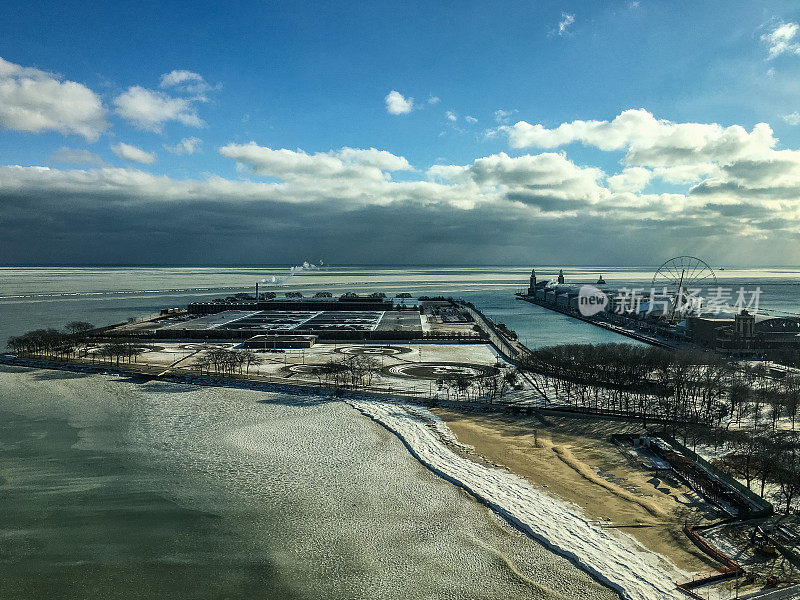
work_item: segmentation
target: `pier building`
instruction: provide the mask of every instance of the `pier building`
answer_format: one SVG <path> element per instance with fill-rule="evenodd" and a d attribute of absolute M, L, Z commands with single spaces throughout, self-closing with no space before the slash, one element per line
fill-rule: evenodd
<path fill-rule="evenodd" d="M 727 354 L 746 356 L 767 356 L 787 351 L 800 353 L 800 317 L 775 317 L 751 314 L 746 309 L 737 314 L 703 315 L 688 317 L 688 335 L 693 342 L 703 347 Z"/>
<path fill-rule="evenodd" d="M 642 295 L 638 301 L 629 305 L 625 294 L 609 288 L 601 275 L 595 286 L 608 299 L 603 309 L 591 315 L 582 315 L 579 304 L 581 284 L 567 284 L 562 268 L 555 279 L 538 280 L 535 269 L 531 271 L 528 288 L 516 296 L 521 299 L 648 343 L 673 347 L 699 347 L 729 355 L 745 358 L 779 357 L 789 352 L 800 356 L 800 317 L 781 317 L 753 314 L 745 310 L 735 313 L 703 313 L 700 302 L 686 303 L 682 310 L 676 307 L 676 298 L 668 294 Z"/>

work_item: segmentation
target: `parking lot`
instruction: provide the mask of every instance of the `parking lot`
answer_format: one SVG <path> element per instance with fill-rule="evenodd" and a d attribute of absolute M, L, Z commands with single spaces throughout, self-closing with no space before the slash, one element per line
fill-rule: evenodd
<path fill-rule="evenodd" d="M 298 330 L 331 331 L 375 331 L 388 314 L 392 326 L 399 325 L 402 319 L 401 329 L 421 329 L 419 316 L 416 312 L 398 313 L 400 317 L 396 316 L 394 312 L 372 311 L 235 311 L 231 310 L 170 324 L 162 328 L 168 330 L 218 330 L 255 331 L 259 332 L 276 331 L 284 332 Z"/>

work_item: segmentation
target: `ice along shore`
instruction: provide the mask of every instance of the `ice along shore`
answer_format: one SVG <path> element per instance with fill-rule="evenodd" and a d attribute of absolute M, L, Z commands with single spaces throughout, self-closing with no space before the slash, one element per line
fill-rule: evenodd
<path fill-rule="evenodd" d="M 688 575 L 661 556 L 645 549 L 630 536 L 594 525 L 582 512 L 580 508 L 537 488 L 522 478 L 507 471 L 488 467 L 466 458 L 451 450 L 455 437 L 443 421 L 421 406 L 377 394 L 358 392 L 330 398 L 344 401 L 359 412 L 394 433 L 414 457 L 427 468 L 447 481 L 464 489 L 507 521 L 551 550 L 564 557 L 627 600 L 653 600 L 682 598 L 675 586 L 675 581 Z M 161 381 L 217 387 L 231 387 L 280 392 L 295 395 L 319 395 L 320 391 L 306 386 L 283 385 L 254 381 L 199 377 L 167 376 Z M 0 355 L 0 363 L 17 366 L 140 377 L 144 374 L 129 369 L 33 360 Z"/>

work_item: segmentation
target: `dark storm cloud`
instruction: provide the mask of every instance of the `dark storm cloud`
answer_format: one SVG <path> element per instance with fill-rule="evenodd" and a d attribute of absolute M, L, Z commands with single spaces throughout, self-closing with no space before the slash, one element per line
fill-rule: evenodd
<path fill-rule="evenodd" d="M 751 186 L 733 181 L 723 181 L 709 180 L 695 186 L 690 190 L 691 195 L 698 196 L 727 195 L 732 198 L 747 198 L 769 200 L 797 200 L 800 196 L 800 182 L 792 185 L 782 185 L 778 184 L 766 186 Z"/>
<path fill-rule="evenodd" d="M 519 202 L 531 206 L 537 207 L 544 212 L 565 212 L 587 208 L 591 206 L 591 202 L 585 199 L 568 199 L 556 198 L 551 195 L 544 195 L 526 191 L 521 192 L 511 192 L 506 195 L 509 201 Z"/>
<path fill-rule="evenodd" d="M 750 204 L 731 204 L 709 203 L 704 206 L 704 210 L 717 213 L 723 217 L 748 218 L 758 217 L 764 214 L 765 208 Z"/>
<path fill-rule="evenodd" d="M 302 205 L 263 201 L 230 202 L 211 199 L 179 199 L 168 202 L 138 199 L 125 202 L 116 194 L 89 196 L 74 194 L 3 194 L 0 198 L 3 207 L 0 230 L 4 240 L 1 261 L 15 263 L 245 263 L 290 262 L 311 254 L 325 258 L 326 262 L 351 262 L 404 263 L 471 263 L 586 262 L 599 263 L 628 261 L 632 249 L 643 261 L 657 260 L 667 247 L 684 248 L 690 239 L 717 239 L 721 228 L 677 216 L 667 220 L 603 218 L 592 214 L 560 218 L 533 217 L 527 209 L 483 205 L 470 210 L 458 210 L 446 205 L 422 205 L 407 202 L 357 207 L 344 211 L 335 202 L 325 201 Z M 622 245 L 619 231 L 626 231 Z"/>
<path fill-rule="evenodd" d="M 743 164 L 738 180 L 708 179 L 689 194 L 646 194 L 608 189 L 605 174 L 597 168 L 576 166 L 562 154 L 547 153 L 514 157 L 501 153 L 480 158 L 467 165 L 435 165 L 426 172 L 427 181 L 404 176 L 397 182 L 389 173 L 413 169 L 404 158 L 376 149 L 343 149 L 317 154 L 266 148 L 251 144 L 224 147 L 241 168 L 270 178 L 271 183 L 210 177 L 205 180 L 178 180 L 137 170 L 108 168 L 65 171 L 34 167 L 0 167 L 0 263 L 142 263 L 203 264 L 293 262 L 312 255 L 340 263 L 559 263 L 660 262 L 665 254 L 692 251 L 713 258 L 715 252 L 729 260 L 731 241 L 736 241 L 745 257 L 761 252 L 779 258 L 791 254 L 783 240 L 761 247 L 761 240 L 772 231 L 791 232 L 795 226 L 792 213 L 767 211 L 754 199 L 748 202 L 735 195 L 749 189 L 741 181 L 755 182 L 753 165 Z M 793 182 L 781 182 L 788 192 Z"/>

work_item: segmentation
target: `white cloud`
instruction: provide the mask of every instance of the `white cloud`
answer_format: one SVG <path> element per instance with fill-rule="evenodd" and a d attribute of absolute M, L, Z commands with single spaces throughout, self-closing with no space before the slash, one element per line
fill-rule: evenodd
<path fill-rule="evenodd" d="M 565 35 L 569 26 L 573 24 L 575 19 L 573 14 L 562 12 L 561 15 L 561 19 L 558 24 L 558 30 L 557 32 L 559 36 Z"/>
<path fill-rule="evenodd" d="M 200 74 L 186 70 L 174 70 L 161 76 L 159 86 L 160 88 L 195 95 L 195 100 L 206 101 L 205 93 L 214 90 L 219 90 L 222 86 L 218 84 L 212 87 Z"/>
<path fill-rule="evenodd" d="M 612 121 L 575 121 L 550 128 L 528 124 L 498 128 L 504 134 L 519 134 L 528 144 L 552 147 L 578 142 L 621 154 L 623 167 L 610 177 L 600 168 L 575 164 L 565 154 L 551 151 L 513 156 L 500 152 L 462 164 L 438 164 L 418 173 L 404 157 L 376 148 L 342 148 L 319 153 L 232 143 L 219 149 L 220 154 L 237 162 L 239 180 L 212 176 L 202 180 L 180 180 L 132 169 L 103 168 L 62 170 L 39 167 L 0 167 L 0 233 L 7 235 L 25 224 L 14 220 L 20 208 L 58 223 L 52 212 L 66 202 L 102 216 L 111 199 L 116 210 L 136 209 L 144 223 L 152 221 L 153 209 L 166 214 L 174 204 L 181 207 L 182 225 L 207 232 L 203 213 L 230 217 L 222 229 L 233 231 L 256 227 L 283 227 L 286 232 L 280 243 L 290 243 L 304 227 L 313 227 L 317 238 L 320 229 L 350 227 L 345 237 L 360 241 L 381 227 L 381 241 L 408 246 L 409 236 L 447 236 L 447 243 L 472 252 L 474 236 L 487 229 L 519 232 L 491 242 L 496 246 L 535 230 L 546 247 L 575 235 L 600 235 L 610 246 L 622 234 L 641 250 L 665 241 L 702 242 L 731 248 L 744 239 L 784 239 L 783 249 L 800 237 L 800 151 L 775 149 L 777 142 L 766 123 L 747 130 L 740 126 L 662 121 L 645 111 L 625 111 Z M 152 160 L 155 156 L 122 143 L 113 150 L 128 160 Z M 93 156 L 65 149 L 64 158 L 89 163 Z M 684 188 L 668 193 L 649 193 L 664 182 Z M 249 180 L 248 174 L 275 179 L 270 181 Z M 399 181 L 391 176 L 397 171 L 405 172 Z"/>
<path fill-rule="evenodd" d="M 113 100 L 118 114 L 140 128 L 160 133 L 164 124 L 169 121 L 177 121 L 187 126 L 200 127 L 206 125 L 197 115 L 191 100 L 171 97 L 161 92 L 146 89 L 140 86 L 133 86 Z"/>
<path fill-rule="evenodd" d="M 189 88 L 189 91 L 204 91 L 210 89 L 210 87 L 201 75 L 187 70 L 175 70 L 162 75 L 160 79 L 160 87 L 165 88 L 176 87 Z"/>
<path fill-rule="evenodd" d="M 494 116 L 495 120 L 498 124 L 505 124 L 509 123 L 512 115 L 518 111 L 516 109 L 508 110 L 499 109 L 494 112 Z"/>
<path fill-rule="evenodd" d="M 144 151 L 137 147 L 124 143 L 120 143 L 110 147 L 113 153 L 127 161 L 131 161 L 146 164 L 152 164 L 156 159 L 155 153 L 151 153 Z"/>
<path fill-rule="evenodd" d="M 432 96 L 427 100 L 428 104 L 433 105 L 437 104 L 440 102 L 440 98 L 436 96 Z"/>
<path fill-rule="evenodd" d="M 397 91 L 393 90 L 385 97 L 386 109 L 390 114 L 397 115 L 410 113 L 413 108 L 413 97 L 405 97 Z"/>
<path fill-rule="evenodd" d="M 95 141 L 108 127 L 106 112 L 98 95 L 84 85 L 71 81 L 62 81 L 61 77 L 35 68 L 23 67 L 0 58 L 0 126 L 8 129 L 28 132 L 57 131 L 65 135 L 72 134 L 80 135 L 90 141 Z"/>
<path fill-rule="evenodd" d="M 800 124 L 800 112 L 795 111 L 795 112 L 785 115 L 782 117 L 785 122 L 791 125 L 795 126 Z"/>
<path fill-rule="evenodd" d="M 609 196 L 608 191 L 598 183 L 605 177 L 600 169 L 589 167 L 579 167 L 560 154 L 552 153 L 511 157 L 503 152 L 477 159 L 470 165 L 434 165 L 428 171 L 428 178 L 433 181 L 447 181 L 459 184 L 475 184 L 484 196 L 493 190 L 505 194 L 511 194 L 515 201 L 534 204 L 546 200 L 583 200 L 591 204 Z"/>
<path fill-rule="evenodd" d="M 254 141 L 247 144 L 230 144 L 220 148 L 220 154 L 228 158 L 234 159 L 240 167 L 248 167 L 254 174 L 287 180 L 302 178 L 330 178 L 387 180 L 391 171 L 408 171 L 413 169 L 406 159 L 374 148 L 366 149 L 356 149 L 345 147 L 337 151 L 309 154 L 300 150 L 276 149 L 259 146 Z"/>
<path fill-rule="evenodd" d="M 718 171 L 718 166 L 713 163 L 698 163 L 696 164 L 672 166 L 668 167 L 657 167 L 653 169 L 653 176 L 660 179 L 665 182 L 673 184 L 686 184 L 695 183 L 707 176 L 714 174 Z"/>
<path fill-rule="evenodd" d="M 472 116 L 467 115 L 466 117 L 465 115 L 465 121 L 469 123 L 473 124 L 478 122 L 478 119 Z"/>
<path fill-rule="evenodd" d="M 471 175 L 458 182 L 323 179 L 308 177 L 277 184 L 215 177 L 180 180 L 132 169 L 57 170 L 40 167 L 0 167 L 0 260 L 7 262 L 31 261 L 88 262 L 101 255 L 108 261 L 156 262 L 166 256 L 177 262 L 187 262 L 208 251 L 208 239 L 214 239 L 213 256 L 230 263 L 246 261 L 264 250 L 265 238 L 276 260 L 291 262 L 314 245 L 325 255 L 345 256 L 348 262 L 414 260 L 421 264 L 432 262 L 486 261 L 523 263 L 535 255 L 542 264 L 586 260 L 586 247 L 623 265 L 632 261 L 656 263 L 674 248 L 692 247 L 710 260 L 733 264 L 796 264 L 799 220 L 794 200 L 774 209 L 744 201 L 711 186 L 684 194 L 644 194 L 603 192 L 599 195 L 568 193 L 553 172 L 537 183 L 536 172 L 553 159 L 542 159 L 525 177 L 501 175 L 508 165 L 484 168 L 502 184 L 477 184 Z M 30 244 L 47 229 L 48 245 Z M 563 169 L 564 181 L 574 169 L 568 165 Z M 445 165 L 461 172 L 469 166 Z M 584 244 L 564 243 L 576 239 Z"/>
<path fill-rule="evenodd" d="M 384 167 L 395 168 L 407 164 L 404 159 L 376 150 L 345 149 L 330 156 L 310 155 L 300 151 L 275 151 L 280 154 L 242 158 L 258 164 L 263 173 L 279 173 L 287 178 L 283 184 L 227 179 L 213 175 L 204 180 L 179 180 L 150 174 L 137 169 L 108 168 L 85 170 L 61 170 L 42 167 L 26 167 L 14 166 L 0 167 L 0 199 L 9 195 L 36 195 L 50 199 L 55 194 L 73 195 L 90 204 L 109 197 L 130 203 L 166 203 L 179 200 L 189 202 L 194 200 L 236 204 L 255 202 L 291 205 L 317 203 L 335 210 L 346 210 L 358 206 L 384 206 L 394 203 L 420 205 L 442 205 L 466 209 L 474 207 L 475 198 L 466 198 L 456 186 L 446 186 L 426 181 L 395 182 L 386 177 L 375 177 L 367 171 Z M 236 154 L 236 148 L 229 151 L 221 150 L 222 154 Z"/>
<path fill-rule="evenodd" d="M 100 156 L 85 149 L 74 149 L 66 147 L 62 147 L 51 154 L 51 160 L 61 163 L 72 164 L 103 165 L 104 161 Z"/>
<path fill-rule="evenodd" d="M 625 164 L 653 167 L 672 167 L 680 165 L 694 165 L 762 156 L 773 148 L 777 142 L 769 125 L 762 123 L 756 124 L 750 132 L 738 125 L 726 127 L 717 124 L 677 123 L 665 120 L 658 120 L 649 112 L 641 110 L 625 110 L 612 121 L 576 121 L 565 123 L 551 129 L 521 121 L 510 127 L 500 127 L 499 131 L 506 133 L 513 148 L 531 147 L 553 148 L 576 142 L 589 146 L 595 146 L 604 151 L 625 150 Z"/>
<path fill-rule="evenodd" d="M 165 144 L 163 146 L 166 150 L 174 154 L 182 155 L 186 154 L 187 155 L 193 154 L 198 151 L 202 141 L 200 138 L 194 137 L 187 137 L 179 141 L 176 145 L 172 146 Z"/>
<path fill-rule="evenodd" d="M 620 173 L 612 176 L 608 178 L 608 183 L 609 189 L 613 192 L 628 192 L 637 193 L 642 191 L 649 182 L 653 174 L 650 170 L 640 167 L 630 167 L 625 169 Z"/>
<path fill-rule="evenodd" d="M 457 115 L 455 114 L 451 111 L 446 111 L 446 116 L 448 120 L 452 122 L 456 122 L 458 119 Z"/>
<path fill-rule="evenodd" d="M 647 213 L 651 219 L 659 219 L 653 208 L 673 213 L 678 209 L 696 213 L 698 217 L 723 216 L 726 223 L 738 222 L 739 231 L 748 235 L 773 229 L 800 232 L 800 207 L 796 200 L 800 195 L 800 151 L 775 149 L 778 141 L 767 123 L 758 123 L 749 131 L 738 125 L 724 127 L 715 123 L 679 123 L 656 119 L 645 110 L 627 110 L 611 121 L 573 121 L 550 128 L 521 121 L 514 125 L 501 127 L 496 130 L 507 134 L 512 146 L 553 148 L 576 142 L 597 147 L 605 151 L 622 151 L 625 170 L 606 179 L 608 197 L 597 204 L 616 210 L 621 204 Z M 653 179 L 671 184 L 692 186 L 683 194 L 640 194 Z"/>
<path fill-rule="evenodd" d="M 783 23 L 775 27 L 772 31 L 761 36 L 761 41 L 767 46 L 769 54 L 769 58 L 772 59 L 782 54 L 791 54 L 800 55 L 800 44 L 796 39 L 797 33 L 800 26 L 796 23 Z"/>

